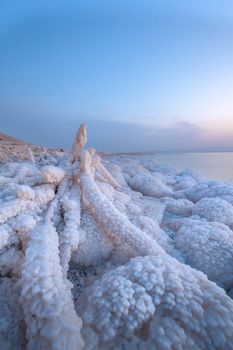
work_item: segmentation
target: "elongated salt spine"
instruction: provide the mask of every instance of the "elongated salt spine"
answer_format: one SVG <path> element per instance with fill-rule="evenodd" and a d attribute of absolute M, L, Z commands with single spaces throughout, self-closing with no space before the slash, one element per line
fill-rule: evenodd
<path fill-rule="evenodd" d="M 82 167 L 83 170 L 80 176 L 82 192 L 82 195 L 87 206 L 103 229 L 106 234 L 113 239 L 129 244 L 132 247 L 141 255 L 164 253 L 163 249 L 159 247 L 155 240 L 151 239 L 148 235 L 139 229 L 130 222 L 127 217 L 121 214 L 105 196 L 101 193 L 92 176 L 88 165 L 83 164 Z M 82 153 L 82 160 L 84 164 L 86 158 L 89 162 L 89 157 Z"/>
<path fill-rule="evenodd" d="M 35 159 L 35 158 L 31 149 L 28 145 L 27 148 L 29 155 L 31 161 L 34 166 L 36 164 Z"/>
<path fill-rule="evenodd" d="M 59 256 L 59 246 L 57 233 L 50 222 L 45 222 L 32 231 L 31 237 L 26 250 L 22 274 L 22 288 L 20 300 L 23 307 L 27 329 L 26 334 L 28 340 L 27 349 L 38 350 L 44 349 L 49 350 L 73 350 L 82 349 L 84 344 L 80 334 L 82 323 L 81 319 L 77 315 L 74 309 L 71 292 L 68 284 L 65 280 L 60 263 Z"/>
<path fill-rule="evenodd" d="M 72 147 L 70 158 L 71 163 L 72 163 L 78 160 L 80 153 L 82 149 L 85 145 L 87 141 L 87 125 L 85 124 L 81 124 L 76 136 L 74 143 Z"/>
<path fill-rule="evenodd" d="M 99 156 L 95 155 L 94 159 L 93 160 L 94 164 L 96 167 L 100 172 L 106 179 L 114 188 L 118 188 L 119 186 L 119 185 L 115 179 L 114 179 L 110 173 L 104 166 L 101 162 L 101 160 Z"/>
<path fill-rule="evenodd" d="M 59 234 L 60 250 L 60 254 L 61 264 L 63 268 L 65 277 L 68 270 L 68 266 L 71 256 L 72 251 L 78 249 L 79 239 L 79 230 L 81 213 L 80 210 L 80 190 L 78 186 L 73 187 L 69 198 L 64 201 L 63 206 L 65 226 L 61 233 Z"/>

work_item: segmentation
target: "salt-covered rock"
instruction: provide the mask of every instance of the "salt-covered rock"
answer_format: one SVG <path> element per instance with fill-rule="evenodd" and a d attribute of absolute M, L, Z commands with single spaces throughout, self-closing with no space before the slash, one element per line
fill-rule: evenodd
<path fill-rule="evenodd" d="M 23 185 L 21 185 L 17 187 L 16 193 L 18 198 L 25 200 L 34 200 L 35 198 L 35 191 L 31 188 L 29 186 Z"/>
<path fill-rule="evenodd" d="M 36 221 L 35 220 L 31 215 L 27 214 L 23 214 L 19 216 L 18 216 L 14 225 L 14 227 L 19 236 L 19 238 L 23 246 L 24 251 L 25 250 L 28 242 L 30 239 L 32 230 L 34 229 L 36 225 Z"/>
<path fill-rule="evenodd" d="M 163 184 L 161 180 L 149 175 L 139 174 L 132 177 L 129 182 L 130 187 L 134 190 L 140 192 L 144 195 L 153 197 L 157 197 L 172 196 L 173 192 L 169 187 Z"/>
<path fill-rule="evenodd" d="M 177 215 L 188 216 L 192 215 L 192 213 L 194 205 L 192 202 L 186 199 L 176 199 L 178 200 L 172 199 L 170 199 L 167 201 L 166 210 L 169 212 Z"/>
<path fill-rule="evenodd" d="M 209 221 L 215 221 L 226 224 L 226 225 L 231 226 L 233 225 L 233 206 L 223 199 L 222 199 L 218 197 L 213 197 L 215 198 L 203 198 L 199 201 L 196 204 L 193 209 L 193 214 L 199 215 L 201 217 L 205 218 Z"/>
<path fill-rule="evenodd" d="M 24 331 L 24 319 L 20 304 L 19 303 L 20 286 L 16 278 L 4 277 L 0 277 L 0 315 L 1 320 L 0 325 L 0 349 L 5 350 L 11 350 L 15 349 L 20 350 L 25 350 L 26 346 L 26 341 Z"/>
<path fill-rule="evenodd" d="M 62 181 L 65 175 L 65 173 L 63 169 L 55 166 L 49 165 L 41 168 L 41 174 L 44 181 L 44 182 L 49 183 L 58 183 Z"/>
<path fill-rule="evenodd" d="M 0 176 L 0 186 L 5 185 L 3 184 L 9 183 L 10 179 L 6 177 L 2 176 Z"/>
<path fill-rule="evenodd" d="M 36 221 L 35 220 L 31 215 L 27 214 L 23 214 L 19 216 L 18 216 L 15 223 L 14 228 L 19 232 L 28 232 L 33 230 L 36 225 Z"/>
<path fill-rule="evenodd" d="M 6 276 L 13 275 L 19 276 L 21 272 L 21 270 L 23 259 L 23 253 L 19 250 L 13 247 L 10 247 L 10 248 L 4 251 L 0 254 L 0 272 L 1 276 Z"/>
<path fill-rule="evenodd" d="M 214 180 L 210 181 L 207 181 L 199 183 L 196 185 L 185 191 L 186 193 L 187 198 L 194 202 L 196 202 L 205 197 L 211 198 L 214 197 L 218 197 L 233 196 L 233 185 L 225 182 L 223 181 L 219 181 Z"/>
<path fill-rule="evenodd" d="M 88 288 L 80 299 L 80 311 L 83 322 L 82 334 L 84 338 L 86 349 L 117 349 L 121 348 L 144 349 L 210 349 L 233 349 L 233 334 L 231 330 L 233 319 L 233 303 L 223 290 L 208 280 L 205 275 L 185 265 L 179 263 L 167 255 L 157 256 L 137 257 L 125 265 L 104 274 L 100 280 L 94 283 L 92 287 Z"/>
<path fill-rule="evenodd" d="M 187 221 L 181 227 L 176 234 L 175 243 L 176 246 L 183 254 L 187 264 L 207 274 L 209 279 L 215 282 L 222 287 L 228 289 L 233 287 L 233 233 L 227 226 L 215 222 L 211 223 L 195 220 Z"/>
<path fill-rule="evenodd" d="M 8 227 L 5 225 L 1 225 L 0 228 L 0 250 L 7 244 L 9 237 L 9 233 L 10 235 Z"/>

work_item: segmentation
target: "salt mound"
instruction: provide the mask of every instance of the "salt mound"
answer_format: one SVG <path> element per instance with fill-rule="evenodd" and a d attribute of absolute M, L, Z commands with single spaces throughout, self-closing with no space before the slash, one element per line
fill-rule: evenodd
<path fill-rule="evenodd" d="M 193 209 L 193 214 L 195 214 L 205 218 L 209 221 L 215 221 L 226 224 L 226 225 L 231 226 L 233 225 L 233 206 L 223 199 L 218 197 L 214 197 L 216 198 L 204 198 L 197 202 Z"/>
<path fill-rule="evenodd" d="M 228 331 L 232 326 L 232 319 L 229 314 L 233 312 L 233 304 L 230 298 L 226 297 L 224 291 L 209 281 L 205 275 L 164 255 L 158 256 L 138 257 L 131 260 L 128 264 L 107 273 L 91 287 L 86 290 L 80 301 L 81 316 L 84 323 L 82 333 L 87 349 L 115 349 L 119 348 L 146 349 L 171 349 L 175 347 L 179 349 L 207 349 L 211 348 L 218 349 L 233 349 L 233 333 Z"/>
<path fill-rule="evenodd" d="M 149 175 L 140 174 L 138 174 L 134 176 L 128 181 L 130 186 L 133 190 L 141 192 L 144 196 L 159 197 L 172 196 L 173 192 L 168 186 L 164 185 L 162 181 L 158 178 Z"/>

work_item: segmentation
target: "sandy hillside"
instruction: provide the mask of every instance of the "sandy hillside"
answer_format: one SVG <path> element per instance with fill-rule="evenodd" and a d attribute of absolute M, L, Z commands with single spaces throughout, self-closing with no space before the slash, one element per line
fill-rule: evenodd
<path fill-rule="evenodd" d="M 50 148 L 44 148 L 44 147 L 25 142 L 14 137 L 0 132 L 0 161 L 13 160 L 26 160 L 31 158 L 30 151 L 31 150 L 34 157 L 36 157 L 43 152 L 52 153 L 57 150 Z M 63 151 L 63 149 L 59 149 L 59 151 Z"/>
<path fill-rule="evenodd" d="M 14 137 L 3 133 L 1 131 L 0 133 L 0 141 L 3 142 L 11 142 L 20 144 L 24 144 L 25 142 Z"/>

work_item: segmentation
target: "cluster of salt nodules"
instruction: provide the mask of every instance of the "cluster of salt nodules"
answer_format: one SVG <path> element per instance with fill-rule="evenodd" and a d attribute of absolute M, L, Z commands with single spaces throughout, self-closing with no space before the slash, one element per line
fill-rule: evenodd
<path fill-rule="evenodd" d="M 18 349 L 34 349 L 154 349 L 166 350 L 179 349 L 233 349 L 233 301 L 226 294 L 233 296 L 233 185 L 220 181 L 206 181 L 200 174 L 188 169 L 181 171 L 157 164 L 150 156 L 99 155 L 94 148 L 83 150 L 87 140 L 87 125 L 81 124 L 70 154 L 46 159 L 31 157 L 32 164 L 19 162 L 6 164 L 0 170 L 0 274 L 4 279 L 3 286 L 8 279 L 14 285 L 21 288 L 17 312 L 24 311 L 17 319 L 25 319 L 26 335 L 22 329 L 12 326 L 12 333 L 6 338 L 2 326 L 7 318 L 7 324 L 14 325 L 14 312 L 10 316 L 11 304 L 3 305 L 0 292 L 0 347 L 4 349 L 12 338 L 12 349 L 20 337 Z"/>
<path fill-rule="evenodd" d="M 116 349 L 120 348 L 131 349 L 226 349 L 233 349 L 233 334 L 232 330 L 233 316 L 233 304 L 231 299 L 225 295 L 225 291 L 209 281 L 205 275 L 179 262 L 165 254 L 155 256 L 139 257 L 132 259 L 127 265 L 119 267 L 103 275 L 101 279 L 96 282 L 84 292 L 79 301 L 81 310 L 81 315 L 84 325 L 82 331 L 86 349 Z"/>
<path fill-rule="evenodd" d="M 2 224 L 8 220 L 24 212 L 29 212 L 37 211 L 41 205 L 45 205 L 54 198 L 55 194 L 53 189 L 45 185 L 33 190 L 28 186 L 20 186 L 17 190 L 16 195 L 21 197 L 19 198 L 15 198 L 6 202 L 0 203 L 0 224 Z"/>
<path fill-rule="evenodd" d="M 34 200 L 35 198 L 35 191 L 30 187 L 25 185 L 21 185 L 20 187 L 19 185 L 16 191 L 16 194 L 18 198 L 25 200 Z"/>
<path fill-rule="evenodd" d="M 42 178 L 45 183 L 58 183 L 62 181 L 65 175 L 65 171 L 61 168 L 50 165 L 48 165 L 41 168 L 41 172 Z"/>
<path fill-rule="evenodd" d="M 233 287 L 233 233 L 231 229 L 225 225 L 221 223 L 200 221 L 191 219 L 184 222 L 176 234 L 175 241 L 175 245 L 182 253 L 187 264 L 206 273 L 209 279 L 215 282 L 220 286 L 227 290 Z"/>
<path fill-rule="evenodd" d="M 4 228 L 3 224 L 0 228 L 0 248 L 1 250 L 3 246 L 4 247 L 7 244 L 9 236 L 9 234 L 8 230 L 6 226 Z"/>

